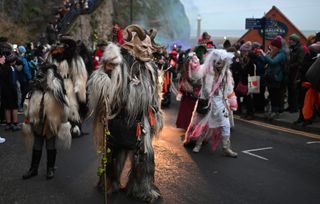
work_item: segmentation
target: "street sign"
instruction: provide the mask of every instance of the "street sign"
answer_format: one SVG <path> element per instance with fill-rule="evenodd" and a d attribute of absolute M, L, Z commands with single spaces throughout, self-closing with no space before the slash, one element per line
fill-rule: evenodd
<path fill-rule="evenodd" d="M 262 27 L 262 19 L 260 18 L 246 18 L 246 22 L 245 27 L 247 29 L 261 29 Z"/>

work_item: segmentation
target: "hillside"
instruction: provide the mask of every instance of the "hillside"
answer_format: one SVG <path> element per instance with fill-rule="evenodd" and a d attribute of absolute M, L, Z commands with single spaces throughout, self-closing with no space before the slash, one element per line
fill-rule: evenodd
<path fill-rule="evenodd" d="M 54 12 L 59 6 L 63 5 L 63 0 L 55 0 L 51 1 L 39 0 L 0 0 L 0 9 L 2 16 L 0 20 L 0 30 L 1 36 L 7 36 L 12 42 L 21 43 L 37 40 L 45 33 L 45 29 L 49 21 L 54 19 Z M 163 43 L 166 43 L 175 39 L 184 40 L 188 40 L 190 36 L 190 25 L 183 6 L 179 0 L 133 0 L 133 23 L 137 23 L 143 25 L 146 29 L 155 28 L 158 30 L 158 35 L 157 40 Z M 130 1 L 126 0 L 102 0 L 100 6 L 92 13 L 78 17 L 71 25 L 68 32 L 75 36 L 78 39 L 85 41 L 87 45 L 92 45 L 94 40 L 98 38 L 108 39 L 111 35 L 113 22 L 117 22 L 120 26 L 124 27 L 130 24 Z"/>

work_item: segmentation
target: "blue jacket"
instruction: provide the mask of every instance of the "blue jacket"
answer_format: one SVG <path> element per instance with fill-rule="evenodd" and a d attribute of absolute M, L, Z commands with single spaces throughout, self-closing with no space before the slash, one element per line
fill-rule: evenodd
<path fill-rule="evenodd" d="M 264 61 L 267 65 L 267 67 L 265 71 L 265 78 L 267 86 L 271 88 L 280 88 L 281 82 L 283 81 L 284 77 L 284 69 L 286 61 L 286 55 L 284 51 L 285 50 L 280 49 L 278 53 L 276 53 L 276 55 L 271 57 L 266 55 L 267 56 L 261 56 L 262 61 Z"/>
<path fill-rule="evenodd" d="M 24 57 L 19 58 L 21 59 L 23 67 L 23 79 L 24 81 L 28 81 L 32 80 L 32 77 L 30 69 L 28 63 L 27 59 Z"/>

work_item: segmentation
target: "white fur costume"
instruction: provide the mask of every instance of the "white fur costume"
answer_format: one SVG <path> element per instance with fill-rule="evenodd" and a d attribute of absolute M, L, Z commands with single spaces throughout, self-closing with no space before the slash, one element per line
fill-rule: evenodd
<path fill-rule="evenodd" d="M 210 137 L 216 133 L 209 130 L 216 130 L 220 131 L 221 136 L 229 139 L 230 135 L 230 117 L 232 114 L 230 100 L 233 104 L 236 99 L 233 93 L 233 79 L 229 68 L 232 62 L 233 54 L 222 50 L 215 49 L 211 51 L 206 59 L 204 64 L 200 66 L 199 61 L 195 55 L 189 65 L 189 69 L 191 76 L 194 80 L 202 79 L 202 86 L 200 98 L 209 99 L 210 110 L 205 114 L 200 114 L 194 111 L 191 122 L 186 133 L 185 141 L 183 142 L 187 143 L 191 140 L 202 140 L 206 137 Z M 213 148 L 217 146 L 217 141 L 214 141 Z M 221 67 L 219 72 L 216 67 Z"/>
<path fill-rule="evenodd" d="M 72 134 L 75 136 L 80 136 L 81 132 L 80 133 L 81 118 L 79 112 L 79 103 L 86 104 L 86 84 L 88 76 L 85 64 L 81 56 L 77 53 L 76 49 L 76 45 L 74 41 L 68 38 L 66 41 L 62 40 L 63 48 L 68 46 L 68 49 L 64 49 L 62 53 L 57 56 L 52 52 L 48 57 L 48 62 L 56 65 L 58 69 L 58 73 L 60 74 L 63 79 L 64 84 L 69 102 L 69 106 L 70 112 L 68 116 L 68 119 L 72 125 Z M 64 56 L 68 51 L 68 57 Z"/>
<path fill-rule="evenodd" d="M 48 139 L 52 137 L 57 137 L 59 144 L 66 148 L 70 148 L 71 144 L 71 131 L 70 133 L 71 126 L 68 121 L 69 111 L 69 103 L 63 83 L 62 78 L 59 76 L 54 68 L 51 68 L 46 70 L 40 71 L 40 74 L 34 79 L 36 82 L 25 101 L 24 105 L 25 115 L 25 120 L 22 127 L 22 131 L 28 142 L 28 146 L 33 145 L 33 140 L 35 135 L 44 136 Z"/>

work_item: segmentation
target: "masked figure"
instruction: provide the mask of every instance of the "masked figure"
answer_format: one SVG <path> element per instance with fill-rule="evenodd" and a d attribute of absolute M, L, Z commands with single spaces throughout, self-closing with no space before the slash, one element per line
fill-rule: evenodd
<path fill-rule="evenodd" d="M 63 79 L 64 84 L 69 102 L 69 106 L 70 112 L 68 119 L 72 126 L 72 137 L 79 137 L 81 134 L 81 124 L 82 120 L 81 113 L 85 113 L 86 95 L 86 84 L 88 77 L 86 67 L 83 59 L 79 53 L 80 51 L 75 41 L 69 37 L 65 36 L 60 39 L 56 48 L 52 50 L 48 58 L 48 62 L 55 64 L 57 67 L 57 71 Z"/>
<path fill-rule="evenodd" d="M 237 108 L 236 98 L 233 89 L 233 80 L 232 75 L 229 69 L 233 57 L 233 53 L 228 53 L 224 50 L 219 50 L 212 50 L 206 58 L 204 64 L 200 66 L 199 60 L 195 54 L 189 63 L 189 69 L 192 79 L 202 79 L 202 87 L 200 91 L 200 99 L 198 99 L 197 105 L 192 119 L 185 136 L 184 144 L 188 143 L 192 140 L 196 140 L 196 145 L 193 150 L 195 152 L 199 152 L 201 148 L 202 142 L 206 139 L 213 138 L 213 149 L 215 149 L 220 139 L 222 139 L 223 150 L 225 155 L 231 157 L 237 157 L 237 153 L 233 152 L 230 147 L 230 116 L 232 116 L 232 110 Z"/>
<path fill-rule="evenodd" d="M 107 145 L 108 152 L 106 172 L 108 193 L 118 191 L 120 187 L 120 176 L 124 166 L 124 162 L 128 157 L 131 162 L 131 168 L 126 189 L 128 195 L 146 201 L 153 201 L 161 195 L 158 189 L 154 184 L 154 175 L 155 171 L 154 152 L 152 144 L 152 138 L 160 131 L 163 126 L 162 114 L 160 110 L 160 98 L 159 93 L 161 89 L 158 82 L 158 78 L 157 67 L 152 60 L 153 54 L 160 47 L 154 43 L 155 31 L 153 30 L 147 32 L 138 25 L 131 25 L 124 29 L 125 41 L 121 49 L 116 45 L 111 42 L 105 49 L 101 62 L 100 68 L 93 73 L 88 83 L 89 105 L 93 113 L 94 121 L 94 135 L 97 142 L 98 146 Z M 105 129 L 110 130 L 110 135 L 105 134 Z"/>
<path fill-rule="evenodd" d="M 79 111 L 85 106 L 86 98 L 86 91 L 87 71 L 82 57 L 78 54 L 79 50 L 75 41 L 63 36 L 57 46 L 50 51 L 47 61 L 44 65 L 39 67 L 40 72 L 35 77 L 31 90 L 26 98 L 24 106 L 25 114 L 25 119 L 22 130 L 29 142 L 33 147 L 31 166 L 28 172 L 23 175 L 23 179 L 28 179 L 37 175 L 42 152 L 43 143 L 46 142 L 47 154 L 47 179 L 52 179 L 54 176 L 54 168 L 56 156 L 56 145 L 66 148 L 71 147 L 71 139 L 74 135 L 79 136 L 81 133 L 80 129 L 81 121 Z"/>

